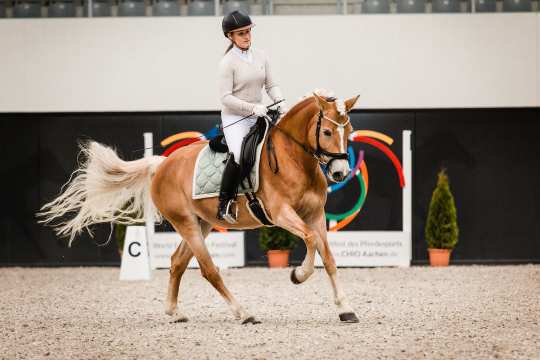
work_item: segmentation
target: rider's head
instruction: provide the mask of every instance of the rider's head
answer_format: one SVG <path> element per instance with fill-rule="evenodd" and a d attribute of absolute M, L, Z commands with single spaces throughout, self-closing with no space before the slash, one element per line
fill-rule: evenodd
<path fill-rule="evenodd" d="M 251 20 L 249 16 L 241 11 L 236 10 L 230 13 L 223 18 L 222 25 L 222 29 L 225 36 L 226 37 L 231 40 L 231 42 L 239 48 L 243 50 L 247 50 L 251 45 L 251 29 L 254 25 Z"/>

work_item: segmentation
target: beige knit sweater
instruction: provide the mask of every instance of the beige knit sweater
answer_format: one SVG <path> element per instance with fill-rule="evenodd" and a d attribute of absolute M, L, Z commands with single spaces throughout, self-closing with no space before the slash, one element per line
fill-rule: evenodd
<path fill-rule="evenodd" d="M 251 114 L 254 106 L 257 104 L 262 104 L 262 88 L 264 87 L 269 96 L 274 102 L 283 99 L 279 88 L 272 77 L 269 64 L 265 53 L 257 49 L 249 48 L 248 53 L 243 56 L 238 48 L 234 48 L 225 54 L 220 63 L 219 70 L 219 82 L 220 100 L 222 104 L 222 114 L 227 115 L 233 115 L 246 116 Z"/>

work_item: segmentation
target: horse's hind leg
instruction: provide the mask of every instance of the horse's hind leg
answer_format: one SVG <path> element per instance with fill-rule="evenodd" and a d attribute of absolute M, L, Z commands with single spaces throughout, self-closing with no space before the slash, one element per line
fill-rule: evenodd
<path fill-rule="evenodd" d="M 183 217 L 177 220 L 170 220 L 172 225 L 187 243 L 193 254 L 197 259 L 203 277 L 207 279 L 212 285 L 223 297 L 231 309 L 236 319 L 240 319 L 243 323 L 258 323 L 253 316 L 249 315 L 225 286 L 217 268 L 212 260 L 204 242 L 204 238 L 201 227 L 195 215 L 191 218 Z"/>
<path fill-rule="evenodd" d="M 178 296 L 181 279 L 193 255 L 193 253 L 188 245 L 187 241 L 182 241 L 177 248 L 171 257 L 171 263 L 169 283 L 166 304 L 166 314 L 174 316 L 174 322 L 186 322 L 188 319 L 178 307 Z M 201 233 L 204 240 L 211 229 L 211 225 L 202 220 L 200 224 L 201 228 Z"/>

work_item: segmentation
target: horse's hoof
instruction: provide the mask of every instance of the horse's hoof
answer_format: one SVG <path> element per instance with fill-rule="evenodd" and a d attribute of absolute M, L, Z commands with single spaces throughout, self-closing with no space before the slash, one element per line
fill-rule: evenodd
<path fill-rule="evenodd" d="M 339 314 L 339 317 L 342 322 L 349 323 L 357 323 L 360 321 L 354 312 L 348 312 L 346 313 Z"/>
<path fill-rule="evenodd" d="M 242 321 L 242 325 L 249 324 L 260 324 L 261 322 L 257 320 L 252 316 L 249 317 Z"/>
<path fill-rule="evenodd" d="M 291 282 L 294 284 L 299 284 L 301 283 L 298 279 L 295 274 L 295 269 L 297 268 L 293 268 L 290 276 Z"/>
<path fill-rule="evenodd" d="M 182 323 L 187 322 L 190 320 L 185 316 L 180 316 L 176 317 L 173 321 L 172 319 L 171 323 Z"/>

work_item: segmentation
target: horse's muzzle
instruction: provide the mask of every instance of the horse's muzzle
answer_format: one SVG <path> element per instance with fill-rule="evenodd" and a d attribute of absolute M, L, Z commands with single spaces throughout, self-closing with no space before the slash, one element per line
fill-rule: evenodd
<path fill-rule="evenodd" d="M 342 182 L 346 177 L 343 172 L 339 171 L 337 171 L 331 175 L 333 181 L 338 182 Z"/>
<path fill-rule="evenodd" d="M 328 171 L 328 176 L 331 181 L 339 183 L 344 181 L 347 177 L 351 171 L 347 160 L 333 160 L 329 166 Z"/>

